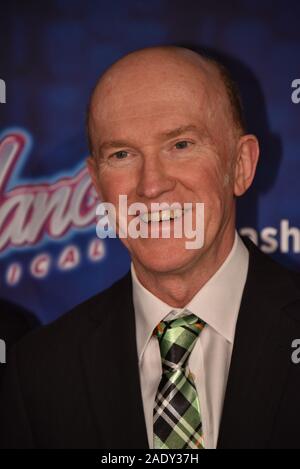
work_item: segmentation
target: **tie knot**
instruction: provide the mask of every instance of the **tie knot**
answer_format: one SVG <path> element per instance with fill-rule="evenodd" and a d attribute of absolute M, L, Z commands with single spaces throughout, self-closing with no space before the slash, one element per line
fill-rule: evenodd
<path fill-rule="evenodd" d="M 166 372 L 184 368 L 194 347 L 196 340 L 206 324 L 195 315 L 192 314 L 187 316 L 182 317 L 169 321 L 161 321 L 155 329 L 154 334 L 158 337 L 162 361 L 163 371 Z"/>

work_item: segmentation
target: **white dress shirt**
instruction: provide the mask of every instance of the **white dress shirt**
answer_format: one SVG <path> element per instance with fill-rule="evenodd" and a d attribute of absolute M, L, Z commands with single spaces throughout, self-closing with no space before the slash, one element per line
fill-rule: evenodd
<path fill-rule="evenodd" d="M 143 286 L 138 279 L 132 262 L 131 269 L 133 284 L 133 296 L 136 324 L 136 335 L 141 387 L 145 419 L 149 444 L 153 449 L 153 410 L 155 398 L 162 372 L 161 358 L 158 340 L 152 333 L 157 324 L 164 319 L 170 319 L 187 314 L 194 314 L 206 322 L 206 326 L 198 338 L 189 360 L 189 367 L 194 376 L 197 391 L 200 403 L 203 428 L 204 446 L 208 449 L 214 449 L 217 445 L 220 423 L 234 340 L 236 324 L 243 292 L 248 270 L 249 254 L 247 249 L 236 231 L 233 247 L 222 266 L 217 271 L 184 308 L 173 308 L 156 297 Z"/>

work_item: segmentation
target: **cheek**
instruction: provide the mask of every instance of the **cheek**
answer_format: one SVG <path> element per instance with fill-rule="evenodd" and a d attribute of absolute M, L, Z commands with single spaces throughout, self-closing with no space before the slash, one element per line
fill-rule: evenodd
<path fill-rule="evenodd" d="M 221 165 L 219 161 L 215 158 L 211 158 L 208 162 L 202 161 L 194 165 L 188 169 L 188 174 L 185 172 L 185 178 L 187 186 L 194 190 L 195 193 L 199 194 L 202 198 L 208 199 L 211 197 L 221 197 L 227 190 L 229 175 L 226 169 L 225 165 Z"/>
<path fill-rule="evenodd" d="M 229 176 L 225 168 L 216 162 L 213 164 L 200 164 L 196 166 L 189 172 L 189 176 L 185 181 L 185 187 L 189 189 L 193 194 L 193 199 L 204 203 L 205 217 L 207 223 L 213 220 L 217 221 L 222 218 L 229 204 L 230 197 L 232 197 L 230 185 L 226 180 Z"/>
<path fill-rule="evenodd" d="M 113 203 L 118 206 L 119 195 L 128 195 L 131 191 L 133 186 L 132 175 L 128 174 L 124 175 L 124 173 L 120 174 L 110 171 L 103 171 L 99 176 L 99 186 L 103 195 L 104 201 L 108 202 Z"/>

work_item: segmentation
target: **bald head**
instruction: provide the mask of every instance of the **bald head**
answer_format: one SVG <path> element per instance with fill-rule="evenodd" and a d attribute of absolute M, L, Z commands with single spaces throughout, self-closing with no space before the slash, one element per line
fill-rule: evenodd
<path fill-rule="evenodd" d="M 184 88 L 193 102 L 200 94 L 202 98 L 202 105 L 206 108 L 207 119 L 219 127 L 219 123 L 215 122 L 217 118 L 228 124 L 233 132 L 241 135 L 245 131 L 241 103 L 239 93 L 228 71 L 218 62 L 187 49 L 173 46 L 165 46 L 142 49 L 129 54 L 114 63 L 99 79 L 90 98 L 87 114 L 87 131 L 91 153 L 94 153 L 98 119 L 114 121 L 120 117 L 119 112 L 130 110 L 130 116 L 134 118 L 135 114 L 135 106 L 145 106 L 146 112 L 146 99 L 155 105 L 156 99 L 158 106 L 163 107 L 164 98 L 176 101 Z"/>

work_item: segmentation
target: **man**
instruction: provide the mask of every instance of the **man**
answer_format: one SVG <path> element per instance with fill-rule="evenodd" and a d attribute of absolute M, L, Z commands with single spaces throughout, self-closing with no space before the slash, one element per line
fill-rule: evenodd
<path fill-rule="evenodd" d="M 7 354 L 12 345 L 19 340 L 38 324 L 38 323 L 34 317 L 22 308 L 4 299 L 0 299 L 0 353 L 0 371 L 0 384 L 1 382 L 3 373 L 7 365 Z"/>
<path fill-rule="evenodd" d="M 102 200 L 119 207 L 119 194 L 126 195 L 129 203 L 144 203 L 149 213 L 141 213 L 140 225 L 154 221 L 159 237 L 122 237 L 132 259 L 131 272 L 106 291 L 92 298 L 49 326 L 30 336 L 15 347 L 1 396 L 0 443 L 3 447 L 64 448 L 270 448 L 300 447 L 298 434 L 300 369 L 291 359 L 293 340 L 300 337 L 299 309 L 300 305 L 299 280 L 259 251 L 250 241 L 242 241 L 235 231 L 235 199 L 246 192 L 253 180 L 259 153 L 257 138 L 245 132 L 238 95 L 226 71 L 219 65 L 186 49 L 159 46 L 135 52 L 118 61 L 102 76 L 93 93 L 89 108 L 88 127 L 91 150 L 88 167 L 95 186 Z M 204 245 L 195 249 L 186 249 L 187 236 L 172 237 L 176 221 L 171 222 L 171 237 L 163 238 L 158 214 L 149 211 L 152 203 L 192 203 L 192 217 L 195 224 L 197 203 L 204 203 Z M 117 215 L 116 224 L 119 235 L 124 227 Z M 164 212 L 164 218 L 175 217 L 175 211 Z M 136 217 L 128 215 L 127 225 Z M 181 211 L 178 217 L 183 219 L 187 214 Z"/>

